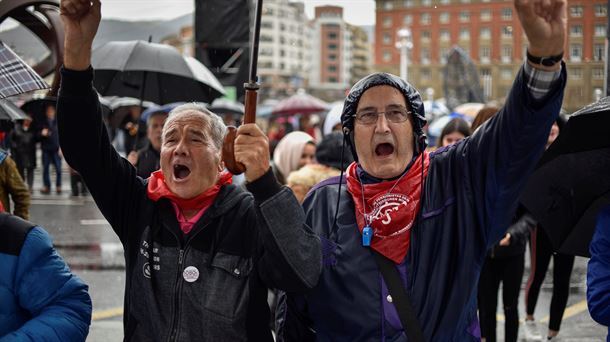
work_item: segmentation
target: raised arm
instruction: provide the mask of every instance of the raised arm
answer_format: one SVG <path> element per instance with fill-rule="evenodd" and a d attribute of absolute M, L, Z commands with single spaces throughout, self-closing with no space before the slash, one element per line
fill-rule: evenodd
<path fill-rule="evenodd" d="M 58 121 L 60 145 L 68 164 L 81 175 L 101 211 L 123 241 L 126 236 L 127 231 L 121 231 L 122 227 L 131 227 L 137 211 L 136 205 L 142 201 L 136 200 L 146 190 L 142 180 L 136 176 L 136 171 L 127 160 L 119 156 L 110 143 L 102 118 L 98 96 L 93 86 L 93 71 L 90 66 L 92 43 L 100 21 L 100 0 L 61 0 L 61 13 L 65 34 L 65 51 L 61 85 L 58 100 Z"/>
<path fill-rule="evenodd" d="M 455 150 L 456 155 L 465 156 L 463 166 L 466 191 L 472 194 L 477 211 L 475 215 L 481 235 L 488 247 L 503 237 L 515 210 L 519 194 L 541 155 L 543 151 L 552 125 L 559 113 L 563 99 L 563 92 L 566 80 L 565 70 L 561 61 L 551 66 L 540 65 L 527 61 L 518 73 L 504 107 Z M 562 54 L 566 32 L 566 3 L 562 0 L 515 0 L 515 6 L 528 40 L 530 54 L 539 57 L 556 56 Z"/>

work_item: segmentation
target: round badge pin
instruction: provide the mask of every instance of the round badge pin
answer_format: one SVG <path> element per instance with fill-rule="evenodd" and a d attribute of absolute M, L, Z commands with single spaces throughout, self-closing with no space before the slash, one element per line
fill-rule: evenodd
<path fill-rule="evenodd" d="M 192 266 L 189 266 L 185 268 L 183 272 L 183 276 L 184 280 L 190 283 L 195 282 L 199 277 L 199 271 L 196 267 Z"/>

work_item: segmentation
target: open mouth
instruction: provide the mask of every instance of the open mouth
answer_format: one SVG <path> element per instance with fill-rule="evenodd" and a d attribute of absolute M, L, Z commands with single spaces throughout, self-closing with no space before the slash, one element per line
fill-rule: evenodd
<path fill-rule="evenodd" d="M 174 169 L 173 167 L 174 174 L 174 178 L 178 180 L 184 179 L 188 177 L 191 173 L 190 169 L 186 166 L 181 164 L 174 164 Z"/>
<path fill-rule="evenodd" d="M 377 145 L 375 149 L 375 154 L 378 156 L 382 156 L 380 157 L 391 155 L 394 151 L 394 147 L 392 144 L 388 143 L 382 143 L 378 145 Z"/>

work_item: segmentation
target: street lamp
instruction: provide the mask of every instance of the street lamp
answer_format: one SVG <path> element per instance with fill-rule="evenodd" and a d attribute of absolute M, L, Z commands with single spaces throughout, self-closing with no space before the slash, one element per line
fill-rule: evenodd
<path fill-rule="evenodd" d="M 408 76 L 408 50 L 412 49 L 413 45 L 412 40 L 412 34 L 410 29 L 405 27 L 398 30 L 397 34 L 398 38 L 396 44 L 396 48 L 400 49 L 400 77 L 406 81 Z"/>

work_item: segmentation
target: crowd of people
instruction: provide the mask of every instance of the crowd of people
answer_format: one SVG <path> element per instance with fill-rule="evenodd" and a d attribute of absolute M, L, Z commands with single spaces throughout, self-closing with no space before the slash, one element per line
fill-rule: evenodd
<path fill-rule="evenodd" d="M 226 128 L 223 118 L 193 102 L 150 114 L 144 125 L 130 128 L 134 132 L 125 157 L 116 152 L 92 81 L 91 48 L 101 17 L 100 0 L 61 0 L 61 8 L 65 34 L 65 51 L 57 106 L 47 110 L 48 125 L 29 138 L 27 120 L 14 131 L 15 141 L 41 141 L 44 169 L 53 164 L 60 170 L 60 150 L 122 243 L 126 259 L 123 325 L 125 341 L 386 341 L 495 341 L 498 291 L 502 283 L 506 341 L 517 341 L 519 326 L 518 302 L 523 277 L 526 246 L 530 243 L 531 269 L 526 289 L 525 338 L 543 340 L 533 315 L 544 275 L 553 256 L 553 294 L 546 340 L 556 340 L 569 294 L 569 279 L 575 257 L 555 253 L 537 221 L 519 206 L 519 196 L 542 154 L 559 134 L 564 121 L 560 114 L 567 74 L 562 57 L 565 42 L 567 5 L 565 0 L 515 0 L 515 6 L 528 43 L 528 61 L 524 62 L 502 107 L 484 107 L 472 122 L 456 117 L 445 126 L 433 147 L 427 145 L 425 108 L 420 94 L 412 84 L 389 73 L 374 73 L 358 81 L 347 94 L 341 115 L 325 125 L 324 134 L 310 128 L 279 135 L 275 129 L 265 133 L 255 124 L 240 125 L 234 145 L 235 160 L 246 167 L 242 180 L 226 171 L 221 155 Z M 9 288 L 14 298 L 0 291 L 0 299 L 11 303 L 6 312 L 0 309 L 0 341 L 43 336 L 49 340 L 80 341 L 85 339 L 91 317 L 91 301 L 85 284 L 70 272 L 40 227 L 4 214 L 0 218 L 11 227 L 9 245 L 0 240 L 0 258 L 16 264 L 17 277 L 0 276 L 0 287 Z M 588 282 L 592 316 L 604 325 L 609 323 L 608 211 L 600 219 L 594 240 Z M 25 154 L 15 158 L 18 177 L 29 180 L 31 149 L 14 147 Z M 30 269 L 42 269 L 49 282 L 37 282 Z M 50 193 L 51 183 L 47 173 L 42 193 Z M 276 295 L 271 308 L 268 302 L 269 289 Z M 61 178 L 58 172 L 56 191 L 61 192 Z"/>

